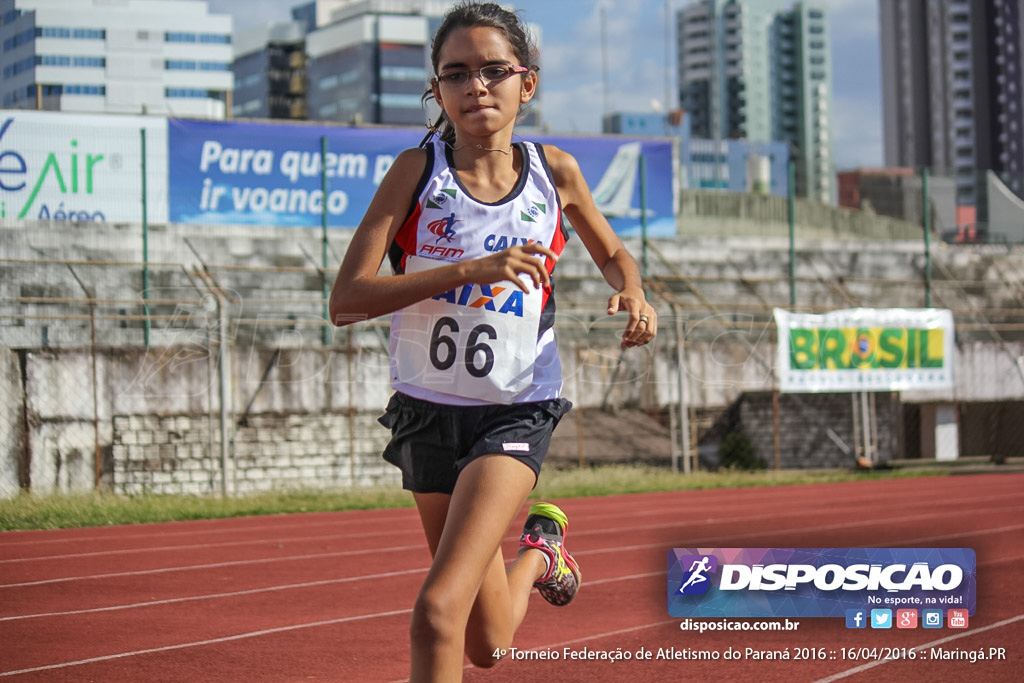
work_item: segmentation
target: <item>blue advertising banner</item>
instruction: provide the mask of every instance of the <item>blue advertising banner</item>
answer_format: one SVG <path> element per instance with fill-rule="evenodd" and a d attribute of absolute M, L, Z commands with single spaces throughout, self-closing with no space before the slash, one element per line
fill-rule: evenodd
<path fill-rule="evenodd" d="M 671 140 L 655 138 L 633 139 L 614 137 L 574 137 L 537 135 L 530 138 L 540 143 L 553 145 L 573 155 L 578 162 L 598 207 L 607 218 L 615 232 L 623 236 L 640 236 L 642 229 L 642 206 L 646 206 L 646 235 L 653 237 L 670 237 L 676 235 L 674 153 Z M 641 159 L 644 166 L 644 191 L 642 196 L 640 165 Z"/>
<path fill-rule="evenodd" d="M 418 143 L 423 134 L 410 129 L 364 129 L 289 124 L 218 122 L 172 119 L 168 120 L 168 173 L 170 218 L 171 222 L 211 224 L 249 224 L 314 227 L 321 225 L 323 200 L 321 185 L 321 137 L 327 137 L 326 162 L 328 225 L 353 228 L 359 221 L 376 189 L 400 150 Z"/>
<path fill-rule="evenodd" d="M 333 227 L 356 227 L 388 169 L 399 152 L 418 144 L 425 131 L 413 128 L 352 128 L 278 123 L 218 122 L 172 119 L 168 121 L 169 220 L 173 222 L 200 224 L 218 223 L 318 227 L 324 200 L 320 173 L 321 137 L 327 138 L 326 160 L 328 224 Z M 647 228 L 649 236 L 670 236 L 675 234 L 673 145 L 669 139 L 630 140 L 626 138 L 530 136 L 539 142 L 556 145 L 575 156 L 598 204 L 618 234 L 639 235 L 645 197 Z M 646 195 L 641 197 L 640 168 L 641 154 L 645 165 Z"/>
<path fill-rule="evenodd" d="M 674 617 L 843 617 L 857 613 L 857 628 L 868 624 L 867 615 L 872 614 L 872 628 L 886 628 L 885 612 L 905 610 L 943 610 L 951 616 L 960 611 L 965 617 L 976 613 L 976 555 L 971 548 L 675 548 L 668 552 L 667 596 L 669 614 Z"/>

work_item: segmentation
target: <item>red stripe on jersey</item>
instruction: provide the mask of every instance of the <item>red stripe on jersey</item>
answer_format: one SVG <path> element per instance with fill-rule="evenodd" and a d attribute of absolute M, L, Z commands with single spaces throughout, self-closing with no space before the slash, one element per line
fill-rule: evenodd
<path fill-rule="evenodd" d="M 405 273 L 406 260 L 409 254 L 415 254 L 417 249 L 417 242 L 416 242 L 419 219 L 423 209 L 421 204 L 417 203 L 413 211 L 395 235 L 394 242 L 402 252 L 400 264 L 401 272 Z"/>
<path fill-rule="evenodd" d="M 567 235 L 562 222 L 562 213 L 559 211 L 550 249 L 557 255 L 561 255 L 567 243 Z M 542 307 L 542 311 L 546 306 L 552 291 L 551 287 L 545 287 L 543 290 Z M 553 273 L 556 263 L 555 261 L 549 258 L 545 258 L 547 271 L 549 275 Z"/>

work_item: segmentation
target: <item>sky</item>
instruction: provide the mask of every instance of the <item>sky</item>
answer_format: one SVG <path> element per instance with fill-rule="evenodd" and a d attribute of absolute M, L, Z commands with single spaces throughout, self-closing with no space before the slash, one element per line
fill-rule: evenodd
<path fill-rule="evenodd" d="M 527 21 L 540 27 L 542 118 L 553 132 L 599 133 L 603 112 L 650 112 L 678 106 L 670 94 L 667 72 L 676 59 L 670 43 L 675 34 L 666 28 L 668 18 L 689 0 L 633 0 L 627 3 L 592 0 L 519 0 L 514 3 Z M 837 170 L 883 165 L 878 0 L 815 0 L 828 10 L 832 51 L 833 97 L 833 150 Z M 306 3 L 302 0 L 207 0 L 211 12 L 232 14 L 235 32 L 263 23 L 290 20 L 290 7 Z M 605 83 L 602 51 L 608 62 L 608 77 Z M 605 37 L 602 42 L 601 6 L 604 10 Z"/>

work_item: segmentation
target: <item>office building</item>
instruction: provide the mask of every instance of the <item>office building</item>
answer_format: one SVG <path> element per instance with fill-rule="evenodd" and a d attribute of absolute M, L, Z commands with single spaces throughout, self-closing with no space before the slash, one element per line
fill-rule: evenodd
<path fill-rule="evenodd" d="M 439 108 L 422 98 L 433 74 L 429 56 L 431 40 L 452 0 L 317 0 L 291 8 L 292 22 L 259 26 L 237 36 L 233 69 L 237 89 L 233 115 L 251 118 L 298 118 L 356 124 L 423 125 L 439 116 Z M 523 127 L 537 127 L 539 119 L 539 100 L 535 97 L 518 123 Z M 539 37 L 539 31 L 533 26 L 529 27 Z"/>
<path fill-rule="evenodd" d="M 319 28 L 333 23 L 332 15 L 335 11 L 347 6 L 363 2 L 365 0 L 313 0 L 304 4 L 292 7 L 291 13 L 293 21 L 303 24 L 306 32 L 311 32 Z M 408 3 L 404 0 L 397 0 L 401 12 Z"/>
<path fill-rule="evenodd" d="M 883 91 L 884 152 L 886 165 L 930 169 L 935 175 L 950 175 L 956 179 L 959 225 L 986 221 L 986 171 L 993 171 L 1016 196 L 1024 196 L 1024 68 L 1024 0 L 880 0 L 880 14 Z"/>
<path fill-rule="evenodd" d="M 233 81 L 230 69 L 232 17 L 209 13 L 206 0 L 0 0 L 0 70 L 0 105 L 9 108 L 58 110 L 81 112 L 142 113 L 223 119 L 229 110 Z"/>
<path fill-rule="evenodd" d="M 721 140 L 695 139 L 692 133 L 690 115 L 681 109 L 667 113 L 614 112 L 603 118 L 603 132 L 607 134 L 664 136 L 675 138 L 678 144 L 677 148 L 679 189 L 714 190 L 788 196 L 788 167 L 790 147 L 786 142 L 761 143 L 744 140 Z"/>
<path fill-rule="evenodd" d="M 232 115 L 237 118 L 307 119 L 307 93 L 305 24 L 298 22 L 264 24 L 254 27 L 235 36 L 233 70 L 235 86 Z"/>
<path fill-rule="evenodd" d="M 698 0 L 677 13 L 679 91 L 681 107 L 693 117 L 692 128 L 694 139 L 720 140 L 745 140 L 756 143 L 787 142 L 796 166 L 796 193 L 823 202 L 834 202 L 835 187 L 831 145 L 831 73 L 827 14 L 819 5 L 781 0 Z"/>
<path fill-rule="evenodd" d="M 430 39 L 440 22 L 446 3 L 429 0 L 366 0 L 344 4 L 330 15 L 331 22 L 307 34 L 309 118 L 318 120 L 405 125 L 424 125 L 427 119 L 421 99 L 430 78 L 429 51 Z"/>
<path fill-rule="evenodd" d="M 686 187 L 693 189 L 714 189 L 736 192 L 783 196 L 788 194 L 788 178 L 789 144 L 781 142 L 760 143 L 743 140 L 716 140 L 692 139 L 687 148 L 688 152 L 683 159 Z"/>

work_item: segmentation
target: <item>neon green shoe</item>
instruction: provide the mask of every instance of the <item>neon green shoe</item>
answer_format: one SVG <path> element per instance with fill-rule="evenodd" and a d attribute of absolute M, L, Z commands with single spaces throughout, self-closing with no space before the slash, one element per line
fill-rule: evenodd
<path fill-rule="evenodd" d="M 520 553 L 531 548 L 544 552 L 549 558 L 548 570 L 534 583 L 543 598 L 553 605 L 562 606 L 569 604 L 575 596 L 582 582 L 582 577 L 577 563 L 570 553 L 564 549 L 564 540 L 568 525 L 567 517 L 556 505 L 541 502 L 531 505 L 520 542 Z"/>

